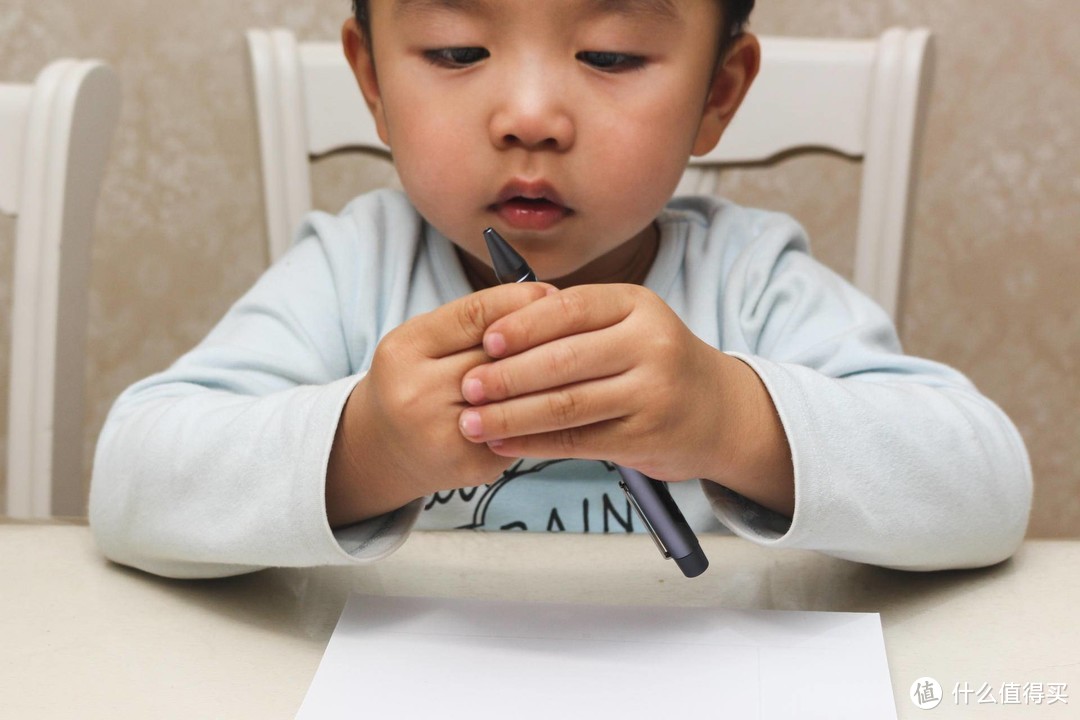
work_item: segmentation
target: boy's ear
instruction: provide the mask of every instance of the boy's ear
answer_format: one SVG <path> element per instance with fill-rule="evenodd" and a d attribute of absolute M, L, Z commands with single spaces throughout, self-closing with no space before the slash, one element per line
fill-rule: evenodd
<path fill-rule="evenodd" d="M 344 53 L 357 81 L 369 109 L 374 119 L 379 137 L 389 147 L 389 139 L 383 103 L 375 68 L 374 58 L 369 44 L 355 19 L 351 17 L 345 21 L 342 30 L 342 42 Z"/>
<path fill-rule="evenodd" d="M 757 38 L 749 33 L 742 33 L 733 42 L 726 55 L 718 66 L 712 81 L 701 122 L 692 152 L 695 157 L 705 155 L 715 147 L 741 104 L 759 71 L 761 51 Z"/>

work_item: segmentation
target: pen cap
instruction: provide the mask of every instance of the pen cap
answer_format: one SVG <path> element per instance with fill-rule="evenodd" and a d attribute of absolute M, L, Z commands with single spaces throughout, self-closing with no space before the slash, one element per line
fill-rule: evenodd
<path fill-rule="evenodd" d="M 675 562 L 685 577 L 691 578 L 696 577 L 705 572 L 709 565 L 707 557 L 698 548 L 697 552 L 693 552 L 683 557 L 671 557 Z"/>

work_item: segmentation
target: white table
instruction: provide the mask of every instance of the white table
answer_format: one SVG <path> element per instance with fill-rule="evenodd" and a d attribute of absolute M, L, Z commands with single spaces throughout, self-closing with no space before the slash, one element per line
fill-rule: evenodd
<path fill-rule="evenodd" d="M 1029 541 L 1013 560 L 991 569 L 923 574 L 889 571 L 796 551 L 767 551 L 732 537 L 701 538 L 712 567 L 699 579 L 684 580 L 672 562 L 661 561 L 648 537 L 492 533 L 417 533 L 389 560 L 363 568 L 277 569 L 231 579 L 207 581 L 168 581 L 108 563 L 96 550 L 88 528 L 79 525 L 0 524 L 0 718 L 292 718 L 301 702 L 349 592 L 617 604 L 659 604 L 752 609 L 880 611 L 900 718 L 1080 718 L 1080 541 Z M 1068 703 L 1001 705 L 1001 683 L 1067 683 Z M 945 690 L 945 700 L 933 711 L 918 710 L 908 698 L 911 684 L 921 676 L 935 677 Z M 956 684 L 990 685 L 998 705 L 955 705 L 951 693 Z"/>

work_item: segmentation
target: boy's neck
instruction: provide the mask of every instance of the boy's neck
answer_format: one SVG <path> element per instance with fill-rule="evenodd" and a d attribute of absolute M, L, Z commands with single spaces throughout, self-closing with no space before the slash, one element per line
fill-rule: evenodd
<path fill-rule="evenodd" d="M 659 244 L 659 228 L 652 222 L 647 229 L 606 254 L 573 272 L 560 278 L 553 279 L 545 278 L 540 279 L 557 287 L 564 288 L 579 285 L 605 283 L 625 283 L 643 285 L 658 252 Z M 477 291 L 499 284 L 491 267 L 455 245 L 455 250 L 471 287 Z"/>

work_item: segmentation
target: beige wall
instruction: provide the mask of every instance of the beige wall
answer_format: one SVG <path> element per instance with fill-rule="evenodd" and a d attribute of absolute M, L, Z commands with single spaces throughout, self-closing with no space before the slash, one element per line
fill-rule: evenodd
<path fill-rule="evenodd" d="M 1080 31 L 1074 0 L 760 0 L 753 27 L 760 33 L 826 36 L 874 36 L 889 25 L 928 26 L 938 36 L 939 62 L 920 175 L 914 229 L 905 276 L 901 328 L 906 349 L 959 367 L 1016 420 L 1030 448 L 1037 485 L 1032 535 L 1080 535 L 1080 246 L 1080 130 L 1075 111 L 1080 105 Z M 114 397 L 130 383 L 163 367 L 199 340 L 258 275 L 265 261 L 254 129 L 242 35 L 245 27 L 287 26 L 306 38 L 335 37 L 349 0 L 204 0 L 184 3 L 147 0 L 4 0 L 0 16 L 0 79 L 29 82 L 48 60 L 62 56 L 101 57 L 117 67 L 124 84 L 124 107 L 98 217 L 91 293 L 85 455 L 89 467 L 95 438 Z M 859 168 L 845 160 L 791 160 L 778 170 L 734 172 L 726 181 L 733 197 L 790 212 L 807 224 L 822 258 L 847 272 Z M 385 166 L 358 171 L 338 157 L 317 167 L 319 206 L 332 208 L 390 176 Z M 10 282 L 0 282 L 1 373 L 6 377 Z M 13 224 L 0 219 L 0 277 L 10 277 Z"/>

